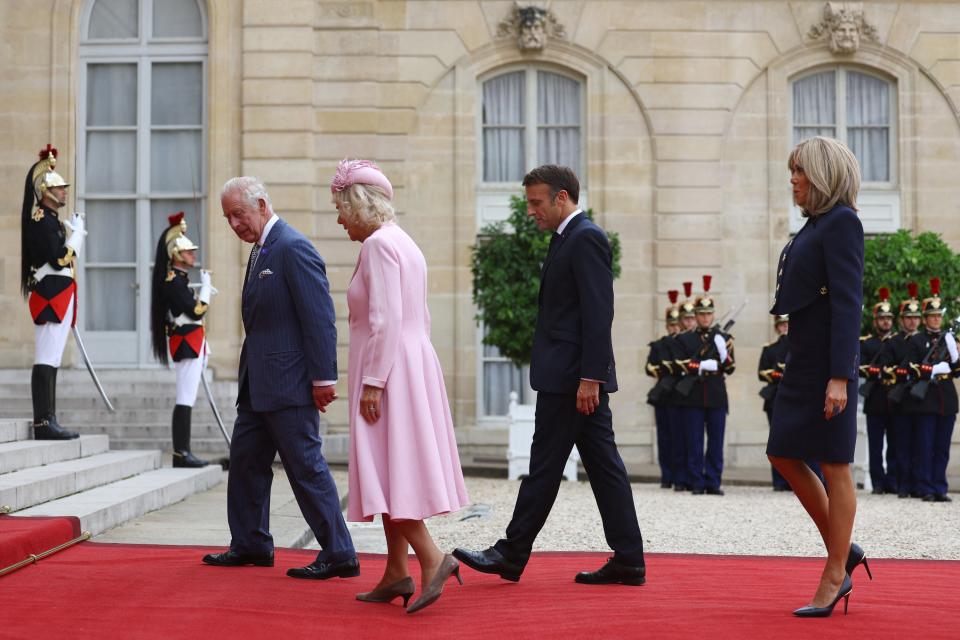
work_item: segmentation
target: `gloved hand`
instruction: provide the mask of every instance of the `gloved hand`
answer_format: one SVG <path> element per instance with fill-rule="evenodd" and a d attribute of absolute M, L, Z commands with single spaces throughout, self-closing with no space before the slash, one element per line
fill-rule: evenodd
<path fill-rule="evenodd" d="M 943 338 L 947 346 L 948 351 L 950 355 L 950 362 L 953 363 L 957 362 L 960 357 L 955 339 L 952 333 L 947 332 Z"/>
<path fill-rule="evenodd" d="M 714 336 L 714 343 L 716 346 L 718 353 L 718 358 L 719 362 L 726 362 L 728 356 L 728 352 L 726 346 L 726 342 L 723 336 L 719 334 Z"/>
<path fill-rule="evenodd" d="M 718 364 L 717 360 L 713 359 L 708 359 L 700 361 L 699 371 L 701 375 L 704 372 L 716 372 L 718 369 Z"/>
<path fill-rule="evenodd" d="M 933 365 L 931 372 L 931 377 L 938 375 L 949 374 L 951 370 L 949 363 L 942 361 Z"/>
<path fill-rule="evenodd" d="M 200 270 L 200 285 L 201 283 L 198 299 L 205 304 L 209 304 L 213 289 L 212 285 L 210 272 L 206 270 Z"/>
<path fill-rule="evenodd" d="M 71 231 L 70 235 L 66 242 L 66 246 L 72 249 L 75 255 L 79 256 L 87 232 L 85 226 L 85 219 L 82 213 L 74 212 L 69 220 L 64 222 L 64 226 Z"/>

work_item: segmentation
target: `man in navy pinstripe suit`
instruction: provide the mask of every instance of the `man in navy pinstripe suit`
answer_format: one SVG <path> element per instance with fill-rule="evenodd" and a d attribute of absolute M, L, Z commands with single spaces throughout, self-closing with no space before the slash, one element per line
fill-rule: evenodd
<path fill-rule="evenodd" d="M 336 398 L 335 385 L 337 374 L 335 313 L 326 278 L 324 261 L 308 239 L 274 214 L 265 186 L 255 177 L 238 177 L 226 182 L 220 199 L 224 215 L 237 237 L 254 244 L 247 267 L 242 294 L 242 316 L 246 335 L 240 355 L 238 409 L 230 452 L 230 473 L 228 483 L 228 517 L 232 538 L 229 551 L 205 556 L 204 563 L 220 566 L 273 566 L 273 540 L 269 530 L 269 503 L 273 460 L 278 451 L 300 508 L 322 549 L 315 561 L 306 567 L 287 570 L 291 577 L 320 579 L 359 576 L 359 563 L 340 509 L 338 492 L 321 452 L 318 413 Z"/>

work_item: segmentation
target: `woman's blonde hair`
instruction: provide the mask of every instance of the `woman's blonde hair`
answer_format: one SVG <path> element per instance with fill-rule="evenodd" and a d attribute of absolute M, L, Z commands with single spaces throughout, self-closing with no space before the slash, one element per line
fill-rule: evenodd
<path fill-rule="evenodd" d="M 383 223 L 395 220 L 396 216 L 393 206 L 385 190 L 377 186 L 357 183 L 333 193 L 333 201 L 340 206 L 340 213 L 351 221 L 373 229 L 379 228 Z"/>
<path fill-rule="evenodd" d="M 791 171 L 798 170 L 804 173 L 809 183 L 809 188 L 806 203 L 802 208 L 803 216 L 816 216 L 827 212 L 838 204 L 843 204 L 857 211 L 856 202 L 861 180 L 860 168 L 855 156 L 846 145 L 836 139 L 818 136 L 799 143 L 790 154 L 788 161 L 788 167 Z"/>

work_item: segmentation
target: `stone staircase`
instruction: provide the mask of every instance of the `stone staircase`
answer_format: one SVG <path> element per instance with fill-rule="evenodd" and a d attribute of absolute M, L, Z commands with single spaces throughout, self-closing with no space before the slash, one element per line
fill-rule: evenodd
<path fill-rule="evenodd" d="M 219 464 L 197 469 L 161 468 L 161 452 L 157 450 L 109 450 L 110 438 L 106 435 L 84 435 L 71 441 L 36 441 L 31 439 L 30 420 L 0 419 L 0 506 L 8 506 L 16 516 L 78 516 L 82 529 L 94 535 L 149 512 L 177 502 L 196 492 L 207 490 L 220 482 L 223 474 Z"/>
<path fill-rule="evenodd" d="M 102 384 L 117 412 L 111 414 L 105 407 L 85 369 L 64 369 L 59 370 L 57 390 L 57 417 L 62 426 L 85 435 L 101 434 L 109 436 L 112 449 L 171 449 L 171 416 L 176 394 L 175 373 L 168 369 L 136 370 L 105 369 L 97 372 Z M 0 419 L 18 419 L 32 415 L 32 406 L 29 369 L 0 369 Z M 201 385 L 192 414 L 192 450 L 207 457 L 226 456 L 228 450 Z M 234 405 L 237 394 L 237 381 L 215 380 L 209 369 L 206 374 L 227 432 L 232 432 L 236 411 Z"/>

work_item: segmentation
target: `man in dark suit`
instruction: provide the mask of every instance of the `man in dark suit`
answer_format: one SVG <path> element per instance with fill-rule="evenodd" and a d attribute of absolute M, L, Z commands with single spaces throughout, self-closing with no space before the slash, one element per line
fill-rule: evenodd
<path fill-rule="evenodd" d="M 559 491 L 564 466 L 573 446 L 577 447 L 597 501 L 607 541 L 615 555 L 598 571 L 578 573 L 575 581 L 588 584 L 644 584 L 645 574 L 642 539 L 626 471 L 615 442 L 608 394 L 617 390 L 611 332 L 614 308 L 611 249 L 606 234 L 578 209 L 579 181 L 568 167 L 545 165 L 532 170 L 523 178 L 529 213 L 541 229 L 555 231 L 541 273 L 538 310 L 530 368 L 531 387 L 537 391 L 536 422 L 531 450 L 529 475 L 522 480 L 512 519 L 502 540 L 482 552 L 456 548 L 454 556 L 473 569 L 517 582 L 531 554 L 535 539 L 544 524 Z"/>
<path fill-rule="evenodd" d="M 322 412 L 334 399 L 337 374 L 335 314 L 322 259 L 310 241 L 273 212 L 266 189 L 255 177 L 238 177 L 227 182 L 220 197 L 224 216 L 237 236 L 254 245 L 249 258 L 242 294 L 242 316 L 246 335 L 240 356 L 238 410 L 231 446 L 228 488 L 228 516 L 232 537 L 229 551 L 205 556 L 203 562 L 216 566 L 274 565 L 273 540 L 269 532 L 269 504 L 273 461 L 278 451 L 301 511 L 322 548 L 313 564 L 286 572 L 292 577 L 320 579 L 359 576 L 359 564 L 341 512 L 337 489 L 321 452 L 318 409 Z"/>

